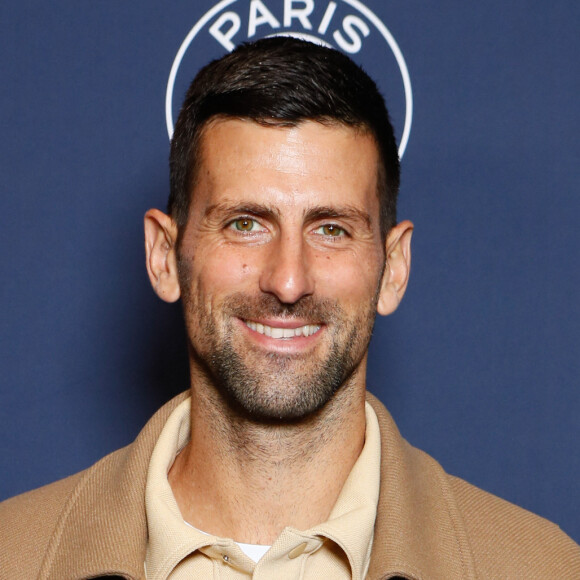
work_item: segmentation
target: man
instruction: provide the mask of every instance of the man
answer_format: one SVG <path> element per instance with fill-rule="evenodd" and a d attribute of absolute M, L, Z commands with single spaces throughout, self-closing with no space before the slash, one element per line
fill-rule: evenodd
<path fill-rule="evenodd" d="M 293 39 L 276 38 L 245 45 L 202 70 L 192 84 L 179 117 L 171 147 L 171 191 L 168 214 L 152 209 L 145 216 L 146 265 L 154 289 L 164 301 L 182 300 L 189 342 L 191 389 L 158 411 L 132 445 L 108 456 L 87 471 L 9 501 L 0 506 L 1 578 L 73 579 L 112 576 L 155 579 L 208 578 L 234 579 L 355 578 L 580 578 L 580 548 L 554 525 L 446 474 L 436 462 L 401 439 L 387 411 L 364 390 L 367 351 L 376 312 L 386 316 L 397 308 L 409 279 L 411 222 L 395 222 L 399 171 L 396 145 L 383 101 L 370 78 L 342 54 Z"/>

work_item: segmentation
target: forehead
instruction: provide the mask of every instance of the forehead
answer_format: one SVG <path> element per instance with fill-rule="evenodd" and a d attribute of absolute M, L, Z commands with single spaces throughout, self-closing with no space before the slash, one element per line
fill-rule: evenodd
<path fill-rule="evenodd" d="M 251 120 L 233 119 L 218 119 L 211 122 L 204 128 L 200 145 L 200 155 L 192 205 L 198 207 L 230 200 L 236 202 L 244 200 L 258 202 L 265 201 L 281 206 L 318 205 L 353 205 L 378 216 L 378 150 L 373 136 L 367 132 L 340 124 L 323 124 L 313 121 L 304 121 L 292 127 L 260 124 Z"/>

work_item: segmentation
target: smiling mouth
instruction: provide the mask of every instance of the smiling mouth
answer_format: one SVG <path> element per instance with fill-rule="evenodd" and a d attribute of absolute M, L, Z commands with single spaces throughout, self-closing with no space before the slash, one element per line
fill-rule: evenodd
<path fill-rule="evenodd" d="M 274 327 L 255 322 L 248 320 L 244 320 L 244 323 L 251 329 L 260 334 L 277 339 L 289 339 L 302 336 L 307 337 L 312 335 L 319 331 L 321 327 L 320 325 L 306 325 L 295 328 L 282 328 Z"/>

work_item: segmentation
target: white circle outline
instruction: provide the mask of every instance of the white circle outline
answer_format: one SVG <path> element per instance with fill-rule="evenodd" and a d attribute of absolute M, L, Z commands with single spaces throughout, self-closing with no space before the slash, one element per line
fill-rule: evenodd
<path fill-rule="evenodd" d="M 364 15 L 374 24 L 388 44 L 392 51 L 399 67 L 403 82 L 406 106 L 404 127 L 400 143 L 398 148 L 399 156 L 402 159 L 409 140 L 413 114 L 413 98 L 410 77 L 404 57 L 395 39 L 383 22 L 367 7 L 358 0 L 342 0 Z M 212 17 L 238 0 L 222 0 L 203 15 L 192 28 L 182 43 L 173 62 L 167 84 L 165 103 L 165 109 L 166 125 L 170 140 L 174 129 L 172 109 L 173 94 L 175 81 L 181 62 L 190 44 L 201 29 Z"/>
<path fill-rule="evenodd" d="M 186 36 L 177 53 L 171 68 L 166 91 L 165 108 L 166 124 L 170 140 L 172 137 L 174 128 L 172 110 L 173 93 L 175 81 L 179 67 L 184 56 L 191 43 L 200 30 L 213 16 L 231 4 L 237 2 L 237 0 L 222 0 L 205 13 L 197 22 Z"/>
<path fill-rule="evenodd" d="M 389 45 L 397 61 L 402 76 L 405 94 L 405 101 L 406 105 L 405 120 L 403 132 L 399 146 L 399 157 L 402 158 L 406 149 L 410 135 L 413 112 L 413 101 L 410 77 L 406 63 L 401 51 L 396 41 L 393 36 L 381 20 L 367 7 L 357 0 L 342 0 L 365 15 L 375 26 L 383 36 Z"/>

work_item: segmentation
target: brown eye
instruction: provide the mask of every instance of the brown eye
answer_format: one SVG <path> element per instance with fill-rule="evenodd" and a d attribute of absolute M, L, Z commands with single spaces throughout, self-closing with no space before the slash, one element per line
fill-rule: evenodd
<path fill-rule="evenodd" d="M 332 237 L 339 237 L 345 234 L 344 229 L 334 224 L 328 224 L 318 227 L 318 232 L 325 236 Z"/>
<path fill-rule="evenodd" d="M 247 218 L 242 218 L 235 220 L 232 224 L 237 231 L 245 232 L 249 232 L 253 231 L 257 228 L 258 224 L 253 219 Z"/>

